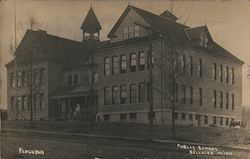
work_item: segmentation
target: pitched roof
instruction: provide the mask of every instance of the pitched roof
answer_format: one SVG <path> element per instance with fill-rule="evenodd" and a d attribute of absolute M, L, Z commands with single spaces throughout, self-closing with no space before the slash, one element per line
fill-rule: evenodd
<path fill-rule="evenodd" d="M 167 18 L 167 19 L 172 21 L 176 21 L 178 18 L 169 11 L 167 10 L 160 14 L 161 17 Z"/>
<path fill-rule="evenodd" d="M 210 33 L 209 32 L 208 28 L 206 27 L 208 26 L 201 26 L 197 27 L 194 27 L 185 29 L 191 39 L 194 40 L 200 39 L 200 36 L 202 32 L 205 32 L 209 39 L 209 40 L 213 41 L 213 40 Z"/>
<path fill-rule="evenodd" d="M 76 67 L 81 65 L 87 60 L 90 55 L 89 47 L 87 43 L 83 43 L 76 41 L 48 34 L 44 31 L 39 31 L 27 30 L 24 36 L 15 53 L 17 61 L 23 62 L 22 58 L 25 58 L 24 54 L 27 52 L 27 47 L 31 48 L 32 46 L 36 47 L 34 49 L 42 49 L 42 51 L 36 51 L 32 54 L 36 54 L 37 55 L 33 56 L 34 60 L 38 59 L 39 60 L 44 59 L 42 60 L 59 61 L 62 63 L 63 67 L 71 67 L 75 66 Z M 11 61 L 6 65 L 7 67 L 15 62 Z M 40 47 L 38 48 L 38 45 L 35 45 L 36 41 L 38 43 Z"/>
<path fill-rule="evenodd" d="M 95 33 L 102 29 L 102 28 L 98 20 L 92 7 L 91 7 L 88 12 L 87 16 L 86 16 L 84 21 L 81 26 L 81 28 L 84 32 L 91 33 Z"/>
<path fill-rule="evenodd" d="M 185 36 L 184 28 L 188 28 L 188 27 L 182 24 L 170 20 L 166 18 L 155 14 L 144 10 L 136 7 L 134 6 L 128 5 L 128 6 L 125 10 L 122 15 L 117 22 L 108 35 L 108 37 L 111 37 L 113 33 L 118 26 L 122 20 L 126 15 L 129 11 L 131 9 L 132 9 L 148 23 L 150 28 L 155 32 L 157 32 L 163 34 L 167 34 L 172 40 L 177 41 L 182 41 L 187 39 L 186 34 Z"/>

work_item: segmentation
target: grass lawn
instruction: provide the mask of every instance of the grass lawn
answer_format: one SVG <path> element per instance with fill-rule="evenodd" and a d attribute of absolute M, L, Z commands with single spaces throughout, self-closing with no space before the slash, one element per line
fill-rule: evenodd
<path fill-rule="evenodd" d="M 90 123 L 81 121 L 36 121 L 36 128 L 30 128 L 29 121 L 4 121 L 2 124 L 2 128 L 15 129 L 30 129 L 46 131 L 70 132 L 75 133 L 80 133 L 95 134 L 111 136 L 134 137 L 145 138 L 149 138 L 149 134 L 148 125 L 143 124 L 131 123 L 123 123 L 101 122 L 96 122 L 92 129 Z M 213 127 L 202 127 L 180 126 L 176 126 L 176 137 L 172 139 L 171 132 L 171 125 L 155 125 L 153 133 L 154 138 L 161 139 L 184 141 L 201 143 L 221 145 L 230 146 L 237 146 L 250 148 L 250 130 L 240 129 L 236 129 Z"/>

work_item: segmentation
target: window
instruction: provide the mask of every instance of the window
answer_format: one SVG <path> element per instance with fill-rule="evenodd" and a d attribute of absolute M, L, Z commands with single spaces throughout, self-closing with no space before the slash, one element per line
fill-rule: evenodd
<path fill-rule="evenodd" d="M 104 115 L 103 116 L 103 120 L 105 121 L 109 121 L 110 119 L 110 115 L 106 114 Z"/>
<path fill-rule="evenodd" d="M 206 114 L 204 117 L 204 124 L 208 124 L 208 116 Z"/>
<path fill-rule="evenodd" d="M 230 67 L 226 66 L 225 79 L 226 77 L 226 83 L 229 83 L 229 68 Z"/>
<path fill-rule="evenodd" d="M 15 86 L 15 76 L 13 72 L 12 74 L 11 72 L 10 77 L 11 88 L 15 88 L 16 84 Z"/>
<path fill-rule="evenodd" d="M 223 93 L 224 92 L 220 91 L 220 108 L 223 108 Z"/>
<path fill-rule="evenodd" d="M 127 114 L 120 114 L 120 120 L 127 120 Z"/>
<path fill-rule="evenodd" d="M 104 61 L 105 62 L 104 67 L 104 74 L 105 76 L 109 76 L 110 74 L 110 58 L 108 57 L 106 57 Z"/>
<path fill-rule="evenodd" d="M 186 120 L 186 114 L 184 113 L 181 114 L 181 119 L 184 120 Z"/>
<path fill-rule="evenodd" d="M 135 113 L 130 113 L 129 115 L 129 119 L 132 120 L 136 120 L 137 118 L 137 114 Z"/>
<path fill-rule="evenodd" d="M 135 26 L 134 27 L 134 37 L 138 37 L 139 35 L 139 26 L 137 25 Z"/>
<path fill-rule="evenodd" d="M 136 25 L 134 26 L 127 27 L 123 29 L 123 38 L 124 40 L 129 38 L 138 37 L 139 35 L 139 26 Z"/>
<path fill-rule="evenodd" d="M 17 87 L 21 87 L 22 83 L 22 72 L 18 71 L 20 72 L 17 72 Z"/>
<path fill-rule="evenodd" d="M 178 85 L 179 84 L 175 83 L 175 90 L 174 88 L 175 94 L 175 102 L 178 103 Z"/>
<path fill-rule="evenodd" d="M 198 77 L 202 77 L 202 59 L 199 59 L 198 62 Z"/>
<path fill-rule="evenodd" d="M 178 113 L 175 113 L 174 116 L 175 119 L 178 120 Z"/>
<path fill-rule="evenodd" d="M 228 125 L 229 125 L 229 118 L 226 118 L 225 124 Z"/>
<path fill-rule="evenodd" d="M 139 52 L 139 69 L 138 67 L 139 71 L 141 71 L 145 70 L 145 53 L 143 52 Z"/>
<path fill-rule="evenodd" d="M 16 107 L 15 106 L 15 97 L 11 97 L 10 100 L 11 109 L 12 108 Z"/>
<path fill-rule="evenodd" d="M 203 100 L 203 93 L 202 88 L 199 88 L 199 106 L 202 106 Z"/>
<path fill-rule="evenodd" d="M 121 74 L 122 73 L 126 73 L 127 61 L 127 56 L 125 55 L 121 55 L 121 62 L 120 66 L 121 64 L 120 69 Z"/>
<path fill-rule="evenodd" d="M 185 59 L 185 55 L 182 55 L 181 58 L 181 73 L 185 73 L 185 68 L 186 70 L 185 66 L 186 68 L 185 64 L 186 66 Z"/>
<path fill-rule="evenodd" d="M 189 121 L 193 121 L 193 115 L 191 114 L 189 114 Z"/>
<path fill-rule="evenodd" d="M 129 28 L 129 34 L 128 32 L 129 36 L 128 34 L 129 38 L 133 38 L 134 36 L 134 27 L 132 26 L 130 27 Z"/>
<path fill-rule="evenodd" d="M 22 109 L 24 112 L 27 108 L 27 99 L 25 95 L 23 95 L 22 98 Z"/>
<path fill-rule="evenodd" d="M 193 75 L 193 57 L 191 56 L 189 56 L 189 75 Z"/>
<path fill-rule="evenodd" d="M 31 106 L 32 100 L 31 95 L 28 95 L 28 110 L 31 110 Z"/>
<path fill-rule="evenodd" d="M 18 111 L 21 107 L 21 97 L 19 96 L 17 96 L 17 101 L 16 106 Z"/>
<path fill-rule="evenodd" d="M 104 104 L 107 105 L 111 104 L 111 91 L 110 87 L 105 87 L 104 90 Z"/>
<path fill-rule="evenodd" d="M 212 74 L 212 79 L 215 80 L 216 80 L 217 76 L 216 77 L 217 74 L 216 69 L 217 71 L 216 64 L 217 63 L 213 63 Z"/>
<path fill-rule="evenodd" d="M 229 93 L 226 93 L 226 109 L 229 109 Z"/>
<path fill-rule="evenodd" d="M 34 106 L 34 110 L 36 110 L 37 106 L 39 106 L 39 96 L 38 95 L 34 95 L 33 98 L 34 99 L 33 102 Z"/>
<path fill-rule="evenodd" d="M 188 103 L 192 105 L 193 103 L 193 87 L 191 86 L 189 87 L 190 93 L 190 103 Z"/>
<path fill-rule="evenodd" d="M 220 117 L 220 125 L 223 125 L 223 117 Z"/>
<path fill-rule="evenodd" d="M 145 102 L 145 83 L 139 83 L 139 103 L 141 103 Z"/>
<path fill-rule="evenodd" d="M 222 83 L 223 80 L 223 67 L 224 66 L 220 65 L 219 74 L 219 78 Z"/>
<path fill-rule="evenodd" d="M 112 61 L 112 74 L 118 74 L 119 66 L 119 61 L 117 56 L 113 56 Z"/>
<path fill-rule="evenodd" d="M 232 94 L 231 97 L 231 102 L 232 110 L 234 110 L 234 102 L 235 98 L 234 100 L 234 94 Z"/>
<path fill-rule="evenodd" d="M 72 84 L 72 75 L 68 75 L 68 86 L 71 86 Z"/>
<path fill-rule="evenodd" d="M 123 33 L 123 37 L 124 41 L 126 39 L 128 39 L 128 28 L 124 28 Z"/>
<path fill-rule="evenodd" d="M 216 108 L 217 104 L 217 94 L 216 90 L 213 90 L 213 100 L 214 108 Z"/>
<path fill-rule="evenodd" d="M 44 94 L 40 94 L 40 108 L 41 110 L 45 108 L 45 98 Z"/>
<path fill-rule="evenodd" d="M 216 125 L 217 123 L 217 117 L 213 117 L 213 124 Z"/>
<path fill-rule="evenodd" d="M 40 84 L 43 84 L 45 79 L 45 72 L 44 68 L 41 68 L 40 71 Z"/>
<path fill-rule="evenodd" d="M 136 95 L 137 89 L 136 88 L 136 84 L 131 84 L 130 87 L 130 103 L 136 103 Z"/>
<path fill-rule="evenodd" d="M 182 103 L 185 104 L 186 102 L 186 86 L 184 85 L 182 85 L 182 92 L 183 94 L 182 99 Z"/>
<path fill-rule="evenodd" d="M 98 82 L 98 73 L 96 71 L 94 74 L 94 81 L 95 83 Z"/>
<path fill-rule="evenodd" d="M 118 86 L 113 86 L 112 89 L 112 104 L 118 104 L 119 102 L 119 91 Z"/>
<path fill-rule="evenodd" d="M 231 80 L 231 84 L 234 84 L 234 68 L 231 68 L 231 74 L 230 72 Z"/>
<path fill-rule="evenodd" d="M 26 71 L 23 71 L 22 74 L 22 85 L 26 87 L 28 84 L 28 75 Z"/>
<path fill-rule="evenodd" d="M 203 45 L 204 40 L 202 39 L 204 39 L 203 36 L 200 36 L 200 46 L 204 46 Z"/>
<path fill-rule="evenodd" d="M 136 53 L 131 53 L 130 56 L 130 72 L 135 72 L 136 70 Z"/>
<path fill-rule="evenodd" d="M 121 104 L 125 104 L 126 103 L 127 95 L 126 89 L 126 85 L 121 85 L 120 88 L 120 97 L 121 99 L 120 100 Z"/>
<path fill-rule="evenodd" d="M 40 81 L 39 72 L 38 68 L 36 68 L 33 70 L 34 74 L 34 84 L 37 86 L 40 84 L 39 79 Z"/>
<path fill-rule="evenodd" d="M 78 75 L 76 73 L 74 76 L 74 85 L 77 85 L 78 83 Z"/>

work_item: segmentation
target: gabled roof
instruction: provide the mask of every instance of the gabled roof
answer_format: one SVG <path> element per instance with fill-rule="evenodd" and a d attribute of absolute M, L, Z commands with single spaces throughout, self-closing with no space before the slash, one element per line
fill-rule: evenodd
<path fill-rule="evenodd" d="M 195 40 L 200 39 L 200 36 L 204 31 L 205 33 L 209 39 L 210 41 L 214 41 L 213 40 L 210 33 L 209 32 L 208 28 L 206 27 L 208 26 L 198 26 L 200 27 L 187 28 L 186 31 L 189 36 L 192 40 Z"/>
<path fill-rule="evenodd" d="M 62 63 L 63 67 L 71 67 L 75 66 L 76 67 L 83 64 L 89 57 L 90 55 L 89 47 L 87 43 L 83 43 L 76 41 L 48 34 L 44 31 L 39 31 L 27 30 L 24 36 L 15 53 L 16 55 L 16 60 L 21 62 L 25 61 L 22 59 L 30 56 L 24 56 L 24 55 L 27 51 L 27 49 L 33 47 L 34 50 L 41 49 L 41 51 L 40 52 L 36 51 L 33 52 L 34 58 L 33 60 L 40 60 L 55 61 L 59 61 Z M 6 65 L 7 68 L 10 65 L 14 64 L 13 60 Z M 34 45 L 35 43 L 40 44 L 38 45 Z"/>
<path fill-rule="evenodd" d="M 169 11 L 167 10 L 160 14 L 161 17 L 167 18 L 167 19 L 172 21 L 176 21 L 178 18 Z"/>
<path fill-rule="evenodd" d="M 84 21 L 81 26 L 81 28 L 84 32 L 89 33 L 96 33 L 102 29 L 102 28 L 98 20 L 94 11 L 92 7 L 91 7 L 88 12 L 87 16 L 86 16 Z"/>
<path fill-rule="evenodd" d="M 136 7 L 129 5 L 127 7 L 112 29 L 108 36 L 110 39 L 112 36 L 112 35 L 123 19 L 126 16 L 130 9 L 132 9 L 142 18 L 147 22 L 151 30 L 158 33 L 165 34 L 170 37 L 173 41 L 185 40 L 187 39 L 184 30 L 184 28 L 189 28 L 186 26 L 181 24 L 174 21 L 172 21 L 166 18 L 152 13 Z"/>

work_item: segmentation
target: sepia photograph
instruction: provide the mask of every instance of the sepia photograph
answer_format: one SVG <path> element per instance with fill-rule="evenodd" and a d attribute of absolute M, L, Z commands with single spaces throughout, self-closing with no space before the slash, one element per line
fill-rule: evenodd
<path fill-rule="evenodd" d="M 250 159 L 250 0 L 0 0 L 0 130 L 0 159 Z"/>

